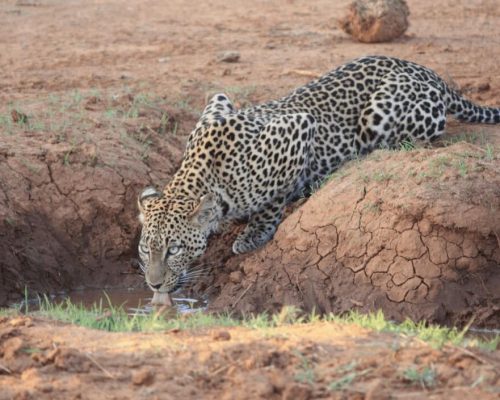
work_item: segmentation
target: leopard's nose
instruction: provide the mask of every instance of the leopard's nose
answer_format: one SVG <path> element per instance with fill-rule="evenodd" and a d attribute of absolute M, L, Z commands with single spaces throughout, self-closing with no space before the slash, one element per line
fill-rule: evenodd
<path fill-rule="evenodd" d="M 162 284 L 163 283 L 158 283 L 160 284 L 152 285 L 150 286 L 154 289 L 158 289 L 157 290 L 161 288 Z"/>

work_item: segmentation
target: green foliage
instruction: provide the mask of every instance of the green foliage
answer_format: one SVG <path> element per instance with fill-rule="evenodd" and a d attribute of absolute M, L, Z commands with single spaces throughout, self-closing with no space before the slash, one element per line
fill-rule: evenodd
<path fill-rule="evenodd" d="M 139 314 L 129 315 L 122 306 L 113 306 L 108 296 L 104 293 L 106 297 L 108 304 L 104 305 L 102 299 L 91 307 L 87 308 L 80 304 L 73 304 L 69 299 L 61 303 L 53 303 L 46 297 L 39 300 L 39 310 L 34 313 L 40 316 L 83 326 L 88 328 L 109 331 L 123 331 L 127 332 L 144 331 L 153 331 L 175 329 L 191 329 L 203 327 L 228 326 L 237 326 L 238 322 L 226 315 L 215 315 L 198 312 L 183 316 L 175 316 L 171 318 L 158 312 L 143 315 Z"/>
<path fill-rule="evenodd" d="M 342 375 L 341 377 L 331 382 L 328 387 L 330 391 L 339 391 L 343 390 L 352 383 L 359 377 L 363 376 L 372 371 L 373 369 L 369 368 L 359 371 L 356 370 L 358 364 L 356 361 L 352 361 L 349 363 L 341 366 L 336 369 L 335 373 Z"/>
<path fill-rule="evenodd" d="M 314 384 L 316 378 L 314 368 L 311 361 L 308 360 L 301 352 L 295 351 L 295 355 L 299 358 L 300 362 L 299 368 L 294 377 L 297 382 L 312 384 Z"/>
<path fill-rule="evenodd" d="M 464 178 L 467 175 L 468 171 L 468 167 L 465 159 L 459 159 L 456 164 L 460 175 Z"/>
<path fill-rule="evenodd" d="M 376 311 L 378 312 L 367 314 L 362 314 L 356 311 L 352 311 L 342 316 L 338 316 L 331 314 L 325 317 L 326 320 L 341 323 L 353 323 L 365 328 L 380 332 L 388 332 L 416 337 L 430 344 L 435 347 L 439 348 L 446 344 L 450 343 L 454 345 L 469 346 L 495 349 L 500 339 L 497 337 L 487 342 L 474 338 L 465 337 L 470 326 L 468 325 L 462 329 L 444 327 L 427 323 L 423 321 L 417 323 L 409 319 L 406 320 L 401 323 L 386 320 L 382 310 Z"/>
<path fill-rule="evenodd" d="M 424 389 L 429 389 L 435 386 L 438 378 L 437 373 L 435 369 L 431 367 L 426 367 L 420 370 L 415 366 L 407 369 L 403 371 L 403 378 L 411 383 L 416 385 L 420 385 Z"/>
<path fill-rule="evenodd" d="M 406 140 L 404 140 L 400 143 L 399 144 L 399 149 L 402 151 L 412 151 L 416 149 L 416 146 L 414 141 L 410 139 Z"/>
<path fill-rule="evenodd" d="M 451 145 L 456 143 L 463 142 L 474 144 L 485 145 L 487 142 L 487 135 L 483 132 L 474 132 L 465 132 L 458 135 L 448 136 L 444 142 L 445 145 Z"/>
<path fill-rule="evenodd" d="M 487 144 L 485 148 L 485 153 L 484 158 L 488 161 L 493 161 L 495 158 L 495 149 L 493 145 L 489 144 Z"/>

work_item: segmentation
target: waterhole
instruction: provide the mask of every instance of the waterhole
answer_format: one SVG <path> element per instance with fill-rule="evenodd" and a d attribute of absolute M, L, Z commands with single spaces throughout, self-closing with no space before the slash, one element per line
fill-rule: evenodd
<path fill-rule="evenodd" d="M 73 304 L 80 305 L 90 310 L 95 306 L 102 305 L 102 308 L 123 308 L 130 315 L 147 315 L 154 311 L 154 307 L 151 303 L 153 292 L 146 289 L 121 288 L 105 289 L 86 288 L 71 291 L 48 295 L 47 297 L 50 302 L 56 303 L 62 303 L 68 300 Z M 172 295 L 173 306 L 175 307 L 178 313 L 185 314 L 204 310 L 208 304 L 205 299 L 188 297 L 179 292 Z M 34 311 L 39 307 L 40 301 L 40 297 L 28 299 L 27 305 L 30 311 Z M 26 300 L 17 305 L 22 309 L 26 309 Z"/>

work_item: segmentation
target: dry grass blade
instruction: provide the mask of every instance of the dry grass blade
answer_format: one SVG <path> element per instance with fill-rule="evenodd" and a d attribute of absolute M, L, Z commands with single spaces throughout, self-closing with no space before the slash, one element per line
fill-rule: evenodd
<path fill-rule="evenodd" d="M 254 284 L 256 282 L 251 282 L 250 284 L 242 293 L 236 300 L 232 305 L 233 309 L 245 295 L 250 289 Z"/>
<path fill-rule="evenodd" d="M 7 374 L 11 374 L 13 372 L 10 369 L 5 366 L 1 364 L 0 365 L 0 370 L 6 372 Z"/>
<path fill-rule="evenodd" d="M 112 379 L 116 379 L 114 375 L 112 374 L 107 370 L 92 356 L 88 353 L 87 352 L 83 352 L 84 355 L 99 369 L 109 378 Z"/>
<path fill-rule="evenodd" d="M 307 70 L 294 69 L 292 70 L 287 70 L 281 75 L 297 75 L 315 79 L 320 77 L 322 74 L 313 71 Z"/>

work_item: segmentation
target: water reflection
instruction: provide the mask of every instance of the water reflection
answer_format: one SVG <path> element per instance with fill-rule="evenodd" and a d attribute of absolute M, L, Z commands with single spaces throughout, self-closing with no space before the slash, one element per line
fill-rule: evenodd
<path fill-rule="evenodd" d="M 91 309 L 94 305 L 102 304 L 104 308 L 110 305 L 115 308 L 121 307 L 131 315 L 147 315 L 154 311 L 155 307 L 151 303 L 153 293 L 149 290 L 143 289 L 119 288 L 120 289 L 91 289 L 87 288 L 50 295 L 48 298 L 51 302 L 60 303 L 69 299 L 72 303 L 77 305 L 81 304 L 86 308 Z M 182 293 L 175 293 L 172 297 L 173 304 L 178 313 L 186 314 L 206 309 L 208 300 L 185 297 Z M 39 303 L 38 298 L 28 300 L 28 306 L 30 310 L 35 311 Z M 21 309 L 25 309 L 25 300 L 18 305 Z"/>

